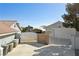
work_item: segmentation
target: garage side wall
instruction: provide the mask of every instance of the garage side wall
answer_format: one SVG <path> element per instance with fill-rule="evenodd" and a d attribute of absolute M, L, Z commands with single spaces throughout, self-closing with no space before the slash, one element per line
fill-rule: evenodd
<path fill-rule="evenodd" d="M 79 49 L 79 32 L 76 32 L 76 37 L 75 42 L 74 45 L 75 43 L 75 48 L 78 49 Z"/>
<path fill-rule="evenodd" d="M 74 28 L 55 28 L 53 29 L 52 29 L 49 35 L 50 37 L 49 38 L 49 42 L 50 44 L 54 44 L 67 45 L 72 44 L 74 49 L 74 41 L 76 32 Z"/>

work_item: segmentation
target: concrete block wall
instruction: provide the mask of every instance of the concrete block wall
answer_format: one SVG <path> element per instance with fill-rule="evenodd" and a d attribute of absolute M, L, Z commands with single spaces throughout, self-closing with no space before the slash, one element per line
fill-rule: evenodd
<path fill-rule="evenodd" d="M 26 33 L 22 33 L 21 36 L 21 42 L 34 42 L 32 41 L 37 40 L 37 33 L 31 32 L 24 32 Z"/>
<path fill-rule="evenodd" d="M 76 30 L 73 28 L 54 28 L 54 29 L 49 31 L 51 31 L 49 34 L 49 44 L 58 44 L 62 45 L 65 44 L 63 45 L 71 44 L 73 47 L 74 49 L 74 41 L 76 33 Z"/>

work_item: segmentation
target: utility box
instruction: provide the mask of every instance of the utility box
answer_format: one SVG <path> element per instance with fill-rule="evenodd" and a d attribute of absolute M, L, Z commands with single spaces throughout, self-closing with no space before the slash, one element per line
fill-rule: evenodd
<path fill-rule="evenodd" d="M 9 46 L 7 45 L 2 46 L 3 48 L 3 56 L 5 56 L 8 52 Z"/>
<path fill-rule="evenodd" d="M 16 47 L 18 45 L 19 41 L 19 39 L 15 39 L 17 40 L 14 40 L 13 45 L 13 47 Z"/>
<path fill-rule="evenodd" d="M 11 51 L 13 48 L 13 43 L 11 43 L 10 42 L 8 51 Z"/>
<path fill-rule="evenodd" d="M 14 40 L 13 44 L 13 48 L 16 47 L 16 42 Z"/>

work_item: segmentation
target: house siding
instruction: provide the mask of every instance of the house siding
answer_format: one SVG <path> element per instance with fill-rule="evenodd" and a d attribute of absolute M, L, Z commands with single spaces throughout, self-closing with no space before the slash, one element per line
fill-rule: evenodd
<path fill-rule="evenodd" d="M 10 34 L 12 35 L 8 35 L 1 37 L 0 38 L 0 46 L 3 45 L 5 45 L 11 42 L 15 39 L 15 34 Z"/>

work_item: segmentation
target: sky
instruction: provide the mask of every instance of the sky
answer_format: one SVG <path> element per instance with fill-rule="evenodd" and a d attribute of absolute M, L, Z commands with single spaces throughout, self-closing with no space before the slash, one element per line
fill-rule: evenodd
<path fill-rule="evenodd" d="M 20 24 L 20 25 L 24 27 L 29 25 L 35 27 L 39 27 L 43 25 L 48 25 L 53 23 L 57 21 L 63 21 L 62 17 L 61 16 L 66 12 L 65 9 L 65 4 L 59 3 L 50 3 L 46 4 L 48 3 L 42 3 L 44 4 L 40 3 L 39 4 L 37 3 L 33 4 L 35 3 L 0 3 L 0 20 L 17 20 Z"/>

